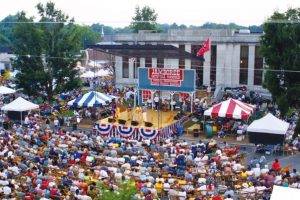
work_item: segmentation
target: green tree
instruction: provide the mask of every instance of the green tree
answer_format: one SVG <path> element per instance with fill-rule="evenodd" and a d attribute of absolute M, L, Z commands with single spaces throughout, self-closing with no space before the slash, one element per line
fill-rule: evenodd
<path fill-rule="evenodd" d="M 283 98 L 286 98 L 288 105 L 294 106 L 299 105 L 300 87 L 299 70 L 300 72 L 300 23 L 293 23 L 300 20 L 300 8 L 291 8 L 283 13 L 276 11 L 263 26 L 265 33 L 261 39 L 260 43 L 261 51 L 265 59 L 267 66 L 266 77 L 265 75 L 264 85 L 272 94 L 277 103 L 284 104 Z"/>
<path fill-rule="evenodd" d="M 57 93 L 74 89 L 80 87 L 80 80 L 75 69 L 77 58 L 76 56 L 80 49 L 82 36 L 77 26 L 73 24 L 74 19 L 71 19 L 60 10 L 56 10 L 54 3 L 49 2 L 45 6 L 39 3 L 36 7 L 40 16 L 39 23 L 33 23 L 33 17 L 28 18 L 24 12 L 18 13 L 17 17 L 20 22 L 29 22 L 27 23 L 20 23 L 15 27 L 14 32 L 15 39 L 14 44 L 14 53 L 17 55 L 13 65 L 21 72 L 16 75 L 17 88 L 22 88 L 25 93 L 29 95 L 38 95 L 45 92 L 50 100 L 55 92 Z"/>
<path fill-rule="evenodd" d="M 105 185 L 101 183 L 97 183 L 97 187 L 99 188 L 98 194 L 93 194 L 94 198 L 96 195 L 97 197 L 93 199 L 100 200 L 132 200 L 136 199 L 132 197 L 136 194 L 137 194 L 138 191 L 135 185 L 135 181 L 130 181 L 120 184 L 117 190 L 113 190 L 112 186 L 105 186 Z"/>
<path fill-rule="evenodd" d="M 158 29 L 156 24 L 157 16 L 154 9 L 153 9 L 148 6 L 144 6 L 141 10 L 139 6 L 136 6 L 135 11 L 135 16 L 131 19 L 134 21 L 132 21 L 130 26 L 133 31 L 133 32 L 137 33 L 140 30 L 151 30 L 156 32 L 160 32 L 161 30 Z"/>
<path fill-rule="evenodd" d="M 78 24 L 78 28 L 82 37 L 81 42 L 82 40 L 82 46 L 84 49 L 89 45 L 91 45 L 101 41 L 101 32 L 94 31 L 90 26 L 79 26 Z"/>

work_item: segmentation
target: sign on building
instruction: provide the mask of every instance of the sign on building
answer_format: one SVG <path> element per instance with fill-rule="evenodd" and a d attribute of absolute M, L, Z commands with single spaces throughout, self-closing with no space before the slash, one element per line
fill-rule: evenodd
<path fill-rule="evenodd" d="M 180 92 L 195 92 L 195 70 L 178 69 L 156 68 L 139 68 L 139 89 L 146 90 L 160 90 Z"/>

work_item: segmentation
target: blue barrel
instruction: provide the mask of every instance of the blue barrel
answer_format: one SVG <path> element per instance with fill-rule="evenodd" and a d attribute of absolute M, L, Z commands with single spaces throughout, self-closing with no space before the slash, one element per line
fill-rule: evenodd
<path fill-rule="evenodd" d="M 205 128 L 206 128 L 206 132 L 207 138 L 212 138 L 213 137 L 213 133 L 212 126 L 210 125 L 206 125 Z"/>

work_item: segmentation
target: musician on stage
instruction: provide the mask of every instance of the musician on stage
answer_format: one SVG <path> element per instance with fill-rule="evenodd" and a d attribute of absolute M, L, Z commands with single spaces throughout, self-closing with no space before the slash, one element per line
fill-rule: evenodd
<path fill-rule="evenodd" d="M 147 122 L 147 105 L 144 105 L 142 109 L 142 113 L 143 121 L 146 122 Z"/>
<path fill-rule="evenodd" d="M 131 104 L 128 104 L 127 111 L 128 116 L 128 120 L 132 120 L 132 109 L 133 109 Z"/>
<path fill-rule="evenodd" d="M 140 106 L 138 105 L 137 104 L 135 112 L 137 113 L 138 117 L 138 121 L 142 121 L 142 110 Z"/>

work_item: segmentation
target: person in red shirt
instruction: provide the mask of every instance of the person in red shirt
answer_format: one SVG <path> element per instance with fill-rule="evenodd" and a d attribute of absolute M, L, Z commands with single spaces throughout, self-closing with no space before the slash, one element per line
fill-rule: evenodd
<path fill-rule="evenodd" d="M 223 200 L 222 196 L 218 194 L 218 195 L 212 197 L 212 200 Z"/>
<path fill-rule="evenodd" d="M 276 158 L 272 165 L 272 169 L 276 172 L 280 171 L 281 170 L 281 166 L 277 158 Z"/>

